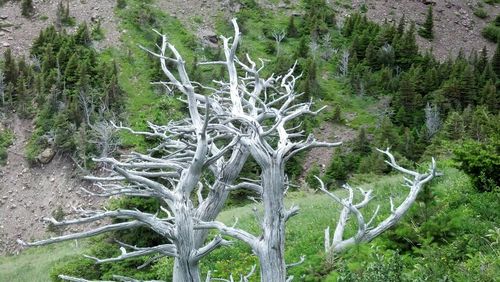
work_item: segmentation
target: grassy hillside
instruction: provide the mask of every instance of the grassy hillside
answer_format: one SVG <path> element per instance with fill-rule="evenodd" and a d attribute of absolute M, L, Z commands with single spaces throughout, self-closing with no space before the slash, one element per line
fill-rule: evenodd
<path fill-rule="evenodd" d="M 492 281 L 498 271 L 500 249 L 498 245 L 498 212 L 489 210 L 495 203 L 495 199 L 488 195 L 474 193 L 467 176 L 461 172 L 451 167 L 450 161 L 442 161 L 438 165 L 444 175 L 432 182 L 427 193 L 423 194 L 403 221 L 392 230 L 368 244 L 354 248 L 343 255 L 327 261 L 324 254 L 323 237 L 324 227 L 334 228 L 339 211 L 339 205 L 320 193 L 302 192 L 291 193 L 287 198 L 287 205 L 297 204 L 301 209 L 300 213 L 288 222 L 287 229 L 287 248 L 286 255 L 288 263 L 298 261 L 303 254 L 306 258 L 304 263 L 290 270 L 290 274 L 301 277 L 300 281 L 381 281 L 373 277 L 374 273 L 387 277 L 396 275 L 405 281 L 414 281 L 423 277 L 452 277 L 452 281 L 463 281 L 470 272 L 478 275 L 472 281 Z M 82 253 L 82 247 L 76 249 L 73 243 L 69 243 L 28 250 L 17 256 L 0 258 L 0 281 L 47 281 L 50 270 L 57 262 L 79 261 L 85 259 L 78 255 Z M 237 242 L 232 246 L 220 249 L 211 254 L 202 264 L 203 272 L 212 271 L 212 276 L 226 278 L 231 274 L 247 273 L 257 261 L 245 245 Z M 381 205 L 381 211 L 376 220 L 381 220 L 389 211 L 389 195 L 395 197 L 395 205 L 405 195 L 406 189 L 402 184 L 401 175 L 390 175 L 374 179 L 370 176 L 360 176 L 353 182 L 363 182 L 365 178 L 373 180 L 360 186 L 373 189 L 376 197 L 363 212 L 368 217 L 376 205 Z M 254 204 L 225 211 L 218 218 L 228 224 L 232 224 L 238 219 L 237 226 L 248 230 L 257 231 L 256 217 L 254 211 Z M 147 271 L 156 277 L 168 281 L 171 274 L 171 259 L 164 259 Z M 426 201 L 425 197 L 432 194 L 433 205 Z M 464 252 L 457 257 L 451 250 L 458 252 L 459 248 Z M 422 220 L 421 216 L 428 212 L 426 220 Z M 344 191 L 339 190 L 334 193 L 345 195 Z M 255 275 L 251 281 L 259 281 Z M 355 230 L 353 224 L 349 232 Z M 408 248 L 404 243 L 412 245 Z M 84 269 L 77 272 L 85 273 Z M 474 252 L 475 248 L 480 252 Z"/>
<path fill-rule="evenodd" d="M 23 251 L 20 255 L 0 257 L 0 281 L 23 282 L 27 281 L 38 282 L 45 282 L 50 280 L 49 275 L 51 267 L 56 263 L 62 261 L 71 256 L 83 254 L 87 246 L 84 239 L 77 242 L 70 242 L 54 245 L 34 248 Z"/>

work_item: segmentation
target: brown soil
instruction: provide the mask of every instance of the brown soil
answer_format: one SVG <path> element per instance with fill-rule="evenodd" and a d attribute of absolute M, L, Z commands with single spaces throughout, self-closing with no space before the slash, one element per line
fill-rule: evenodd
<path fill-rule="evenodd" d="M 83 184 L 80 180 L 74 167 L 69 160 L 61 156 L 57 156 L 47 165 L 36 167 L 30 167 L 24 157 L 25 147 L 32 128 L 31 122 L 14 116 L 7 123 L 15 135 L 14 143 L 8 150 L 8 163 L 0 169 L 0 254 L 13 253 L 20 251 L 20 246 L 16 243 L 16 239 L 21 238 L 25 240 L 40 239 L 47 237 L 46 224 L 42 221 L 42 217 L 50 217 L 52 212 L 60 206 L 66 214 L 72 213 L 72 207 L 78 207 L 87 208 L 100 206 L 101 201 L 87 194 L 80 190 Z M 70 229 L 74 231 L 78 229 Z"/>
<path fill-rule="evenodd" d="M 356 136 L 356 131 L 349 127 L 342 125 L 336 124 L 329 122 L 324 122 L 320 127 L 313 132 L 315 137 L 320 141 L 331 142 L 347 142 L 353 140 Z M 334 148 L 315 148 L 308 151 L 303 162 L 303 170 L 299 179 L 302 183 L 308 171 L 316 164 L 319 168 L 323 174 L 330 163 L 333 155 Z"/>

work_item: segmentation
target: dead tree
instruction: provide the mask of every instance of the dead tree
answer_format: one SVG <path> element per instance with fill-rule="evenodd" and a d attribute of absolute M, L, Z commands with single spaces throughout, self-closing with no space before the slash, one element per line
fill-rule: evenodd
<path fill-rule="evenodd" d="M 286 34 L 284 30 L 280 30 L 282 31 L 273 31 L 272 35 L 275 40 L 276 44 L 276 56 L 279 56 L 280 54 L 280 46 L 283 39 L 285 38 Z"/>
<path fill-rule="evenodd" d="M 216 247 L 228 243 L 219 236 L 203 245 L 207 230 L 196 231 L 194 218 L 210 221 L 214 219 L 222 207 L 229 192 L 238 188 L 231 184 L 237 177 L 248 155 L 245 145 L 239 143 L 240 136 L 231 127 L 231 123 L 221 123 L 220 118 L 226 119 L 223 109 L 211 98 L 198 94 L 196 88 L 202 88 L 190 80 L 185 69 L 185 61 L 163 35 L 159 54 L 154 53 L 160 60 L 162 69 L 169 80 L 163 83 L 168 88 L 172 87 L 182 94 L 189 110 L 189 116 L 181 121 L 173 121 L 164 126 L 149 124 L 151 131 L 139 132 L 121 125 L 115 128 L 128 130 L 133 133 L 143 135 L 160 140 L 159 145 L 151 149 L 148 154 L 135 153 L 116 159 L 107 157 L 95 160 L 113 169 L 109 175 L 101 176 L 86 176 L 87 180 L 94 181 L 100 192 L 88 192 L 95 195 L 106 197 L 120 195 L 126 196 L 155 197 L 161 200 L 163 213 L 152 214 L 134 210 L 91 211 L 79 210 L 82 217 L 60 222 L 52 218 L 45 219 L 58 226 L 89 223 L 106 218 L 128 219 L 129 221 L 107 225 L 87 231 L 62 236 L 31 243 L 19 242 L 28 246 L 36 246 L 92 236 L 106 232 L 141 227 L 147 227 L 169 240 L 170 244 L 140 248 L 124 244 L 123 251 L 120 256 L 113 258 L 91 258 L 97 263 L 105 263 L 140 256 L 157 254 L 156 259 L 165 256 L 175 256 L 173 281 L 200 281 L 199 261 Z M 205 172 L 213 174 L 215 181 L 209 184 L 204 181 L 203 176 Z M 167 68 L 167 62 L 175 66 L 176 74 Z M 202 189 L 210 189 L 207 197 L 203 198 Z M 198 202 L 191 201 L 197 196 Z"/>
<path fill-rule="evenodd" d="M 228 82 L 218 82 L 219 86 L 212 96 L 222 108 L 226 110 L 226 121 L 237 121 L 235 129 L 241 137 L 240 142 L 246 146 L 253 158 L 258 164 L 261 170 L 260 180 L 252 185 L 247 184 L 240 187 L 259 192 L 261 196 L 263 207 L 263 215 L 260 223 L 261 233 L 256 235 L 234 227 L 230 227 L 216 221 L 208 222 L 200 221 L 197 228 L 204 229 L 214 228 L 225 234 L 243 241 L 250 246 L 259 259 L 261 281 L 285 281 L 289 278 L 286 274 L 287 265 L 284 259 L 285 237 L 285 223 L 299 211 L 297 207 L 286 208 L 284 204 L 284 196 L 288 187 L 288 181 L 285 172 L 285 165 L 288 160 L 298 153 L 314 147 L 331 147 L 340 146 L 340 142 L 335 143 L 319 142 L 311 135 L 305 138 L 296 122 L 306 115 L 314 115 L 320 110 L 312 111 L 312 102 L 300 103 L 298 98 L 303 94 L 295 92 L 295 84 L 299 77 L 293 75 L 294 71 L 293 67 L 284 76 L 262 78 L 259 73 L 264 67 L 264 61 L 259 67 L 247 54 L 245 63 L 237 58 L 236 53 L 239 42 L 239 30 L 234 19 L 235 35 L 233 39 L 223 38 L 225 55 L 225 61 L 207 63 L 210 64 L 220 64 L 227 68 Z"/>
<path fill-rule="evenodd" d="M 284 259 L 285 243 L 285 223 L 298 212 L 298 207 L 285 208 L 284 197 L 289 185 L 285 172 L 285 163 L 298 153 L 314 147 L 335 147 L 342 144 L 317 141 L 312 135 L 305 137 L 299 122 L 306 115 L 314 115 L 322 109 L 314 110 L 312 101 L 302 103 L 298 98 L 303 94 L 295 92 L 295 84 L 299 77 L 294 75 L 294 66 L 283 76 L 260 77 L 265 62 L 260 59 L 260 67 L 247 55 L 244 62 L 235 55 L 240 39 L 238 25 L 232 20 L 235 32 L 233 39 L 222 37 L 225 59 L 220 61 L 199 63 L 202 65 L 221 65 L 227 72 L 228 81 L 213 81 L 211 85 L 204 85 L 190 80 L 183 58 L 163 35 L 159 53 L 146 50 L 158 58 L 168 81 L 160 83 L 170 90 L 182 94 L 180 99 L 187 104 L 189 114 L 187 118 L 162 126 L 150 124 L 150 131 L 139 132 L 121 125 L 115 127 L 159 141 L 159 145 L 146 154 L 132 153 L 117 159 L 108 157 L 96 159 L 111 168 L 111 174 L 102 176 L 87 176 L 102 191 L 90 193 L 105 197 L 118 195 L 160 198 L 162 212 L 154 214 L 133 210 L 90 211 L 80 210 L 82 217 L 59 222 L 54 219 L 46 219 L 57 226 L 88 223 L 107 218 L 117 218 L 130 220 L 123 222 L 110 224 L 87 231 L 71 234 L 31 243 L 20 242 L 29 246 L 43 245 L 78 238 L 83 238 L 106 232 L 141 227 L 147 227 L 168 239 L 171 243 L 143 248 L 139 248 L 121 243 L 122 255 L 112 258 L 92 258 L 97 263 L 105 263 L 144 255 L 169 256 L 174 256 L 174 281 L 200 281 L 199 261 L 218 246 L 228 243 L 218 235 L 205 243 L 208 230 L 215 229 L 222 233 L 247 243 L 259 259 L 261 281 L 289 282 L 293 277 L 287 277 L 286 269 L 297 264 L 286 264 Z M 246 189 L 254 192 L 260 197 L 263 207 L 259 234 L 252 234 L 235 226 L 228 226 L 215 220 L 230 192 L 239 189 Z M 241 169 L 250 154 L 260 167 L 260 180 L 248 180 L 238 179 Z M 208 195 L 204 197 L 203 189 L 208 189 Z"/>
<path fill-rule="evenodd" d="M 386 155 L 388 159 L 386 163 L 396 170 L 411 177 L 411 178 L 404 177 L 405 185 L 409 190 L 408 194 L 399 206 L 395 207 L 392 197 L 389 198 L 390 206 L 390 214 L 376 225 L 372 225 L 377 217 L 380 207 L 378 205 L 370 218 L 367 222 L 360 209 L 364 207 L 373 199 L 372 190 L 365 191 L 359 187 L 362 198 L 358 203 L 354 203 L 354 191 L 352 187 L 346 184 L 344 187 L 348 192 L 348 198 L 342 199 L 325 189 L 323 182 L 317 178 L 321 185 L 320 189 L 335 201 L 343 206 L 341 211 L 333 237 L 332 239 L 330 235 L 330 228 L 325 228 L 325 253 L 330 255 L 342 252 L 353 245 L 365 242 L 369 242 L 388 229 L 394 226 L 406 213 L 415 201 L 423 186 L 437 176 L 436 164 L 433 158 L 428 172 L 422 174 L 402 167 L 396 163 L 394 156 L 390 153 L 388 149 L 384 151 L 377 149 L 380 152 Z M 352 236 L 348 238 L 344 238 L 345 229 L 350 216 L 356 217 L 358 229 L 356 233 Z"/>

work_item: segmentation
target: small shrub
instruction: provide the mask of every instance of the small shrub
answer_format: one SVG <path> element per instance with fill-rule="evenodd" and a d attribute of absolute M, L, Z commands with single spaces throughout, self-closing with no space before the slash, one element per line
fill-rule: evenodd
<path fill-rule="evenodd" d="M 117 0 L 117 2 L 116 6 L 118 9 L 122 9 L 126 8 L 127 4 L 126 0 Z"/>
<path fill-rule="evenodd" d="M 492 24 L 490 24 L 483 28 L 483 29 L 481 33 L 485 38 L 493 42 L 497 42 L 499 40 L 500 36 L 500 27 L 496 26 Z"/>
<path fill-rule="evenodd" d="M 12 144 L 14 136 L 11 130 L 6 129 L 0 131 L 0 165 L 4 165 L 6 162 L 8 154 L 7 153 L 7 148 Z"/>
<path fill-rule="evenodd" d="M 21 14 L 26 17 L 30 17 L 34 12 L 34 8 L 32 0 L 23 0 L 21 3 Z"/>
<path fill-rule="evenodd" d="M 454 151 L 456 160 L 461 163 L 457 166 L 471 177 L 475 187 L 479 191 L 491 191 L 500 185 L 500 174 L 497 173 L 500 171 L 500 140 L 495 140 L 486 143 L 482 143 L 475 141 L 468 141 L 459 148 Z"/>
<path fill-rule="evenodd" d="M 488 16 L 488 14 L 486 10 L 481 8 L 476 8 L 474 11 L 474 15 L 482 19 L 487 18 Z"/>

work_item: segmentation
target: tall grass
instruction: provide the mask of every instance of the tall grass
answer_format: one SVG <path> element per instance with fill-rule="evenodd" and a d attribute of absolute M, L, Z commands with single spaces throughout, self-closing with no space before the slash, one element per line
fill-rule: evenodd
<path fill-rule="evenodd" d="M 56 262 L 63 260 L 67 257 L 77 254 L 82 254 L 86 248 L 86 244 L 85 241 L 80 241 L 77 245 L 74 241 L 59 244 L 33 248 L 25 250 L 18 255 L 4 256 L 0 258 L 0 281 L 4 282 L 45 282 L 50 281 L 49 275 L 50 269 Z"/>

